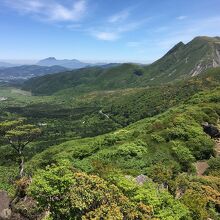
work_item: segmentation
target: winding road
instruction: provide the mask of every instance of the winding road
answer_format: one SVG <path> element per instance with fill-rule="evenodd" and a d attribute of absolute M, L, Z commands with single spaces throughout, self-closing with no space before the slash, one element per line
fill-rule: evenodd
<path fill-rule="evenodd" d="M 101 110 L 98 112 L 104 116 L 109 119 L 110 117 L 106 114 L 102 112 L 104 111 Z"/>

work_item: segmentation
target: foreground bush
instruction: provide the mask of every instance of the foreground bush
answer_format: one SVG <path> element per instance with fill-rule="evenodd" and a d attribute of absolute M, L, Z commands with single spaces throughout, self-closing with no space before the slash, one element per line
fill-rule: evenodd
<path fill-rule="evenodd" d="M 58 166 L 54 165 L 38 172 L 33 178 L 33 182 L 29 188 L 30 195 L 32 195 L 37 201 L 42 210 L 48 210 L 51 214 L 52 219 L 119 219 L 149 219 L 151 214 L 151 207 L 143 204 L 144 203 L 133 203 L 124 195 L 120 191 L 116 186 L 105 181 L 97 176 L 92 175 L 88 175 L 84 173 L 74 172 L 67 163 L 63 163 Z"/>

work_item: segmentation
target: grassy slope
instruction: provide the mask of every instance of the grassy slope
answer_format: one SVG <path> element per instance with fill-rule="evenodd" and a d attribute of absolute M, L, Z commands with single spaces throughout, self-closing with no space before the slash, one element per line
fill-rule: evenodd
<path fill-rule="evenodd" d="M 28 118 L 30 122 L 35 124 L 39 123 L 47 123 L 48 125 L 45 132 L 48 133 L 46 139 L 49 140 L 48 135 L 55 134 L 56 139 L 63 138 L 85 137 L 94 136 L 115 130 L 122 126 L 122 127 L 146 117 L 150 117 L 161 113 L 172 107 L 185 101 L 191 96 L 199 91 L 214 87 L 219 81 L 219 69 L 216 69 L 214 74 L 211 74 L 211 78 L 206 78 L 196 77 L 191 80 L 183 81 L 177 84 L 164 86 L 147 88 L 139 88 L 105 91 L 100 91 L 73 95 L 65 92 L 55 96 L 40 97 L 38 96 L 30 96 L 19 94 L 13 98 L 14 94 L 8 95 L 9 97 L 8 101 L 3 102 L 7 111 Z M 100 109 L 110 117 L 108 118 L 99 113 Z M 54 135 L 51 135 L 52 139 L 54 139 Z M 9 87 L 5 93 L 9 91 Z M 0 90 L 0 94 L 4 94 Z"/>
<path fill-rule="evenodd" d="M 179 170 L 184 170 L 183 166 L 174 155 L 172 149 L 173 145 L 172 141 L 175 140 L 189 148 L 193 145 L 197 145 L 201 147 L 201 153 L 203 150 L 204 144 L 213 147 L 213 144 L 207 136 L 202 132 L 201 123 L 203 121 L 216 122 L 219 112 L 219 89 L 214 89 L 219 86 L 220 76 L 220 69 L 216 68 L 201 76 L 174 86 L 157 87 L 153 90 L 141 88 L 101 92 L 92 92 L 88 94 L 72 97 L 60 96 L 42 97 L 28 96 L 30 94 L 12 93 L 7 105 L 21 107 L 27 113 L 31 113 L 28 118 L 33 120 L 34 111 L 38 117 L 32 122 L 42 122 L 49 115 L 53 113 L 57 119 L 56 108 L 65 116 L 59 119 L 57 123 L 52 120 L 51 122 L 55 129 L 61 130 L 60 136 L 50 136 L 57 142 L 47 143 L 49 140 L 42 140 L 33 144 L 34 148 L 27 150 L 27 159 L 36 155 L 28 164 L 36 164 L 36 168 L 44 166 L 62 158 L 69 158 L 75 165 L 83 170 L 92 172 L 95 169 L 93 165 L 96 161 L 118 167 L 128 173 L 137 174 L 147 172 L 146 168 L 159 161 L 165 164 L 173 164 Z M 73 131 L 63 133 L 64 128 L 70 121 L 75 128 L 75 132 L 80 128 L 85 137 L 92 136 L 91 131 L 97 132 L 97 135 L 117 129 L 117 126 L 111 128 L 112 122 L 120 118 L 122 122 L 127 121 L 127 119 L 136 121 L 140 119 L 141 112 L 151 112 L 154 108 L 158 110 L 151 115 L 145 115 L 148 117 L 125 128 L 106 135 L 92 138 L 72 140 L 68 142 L 64 141 L 76 138 Z M 85 112 L 82 108 L 90 106 L 99 106 L 99 109 L 108 110 L 112 109 L 112 106 L 116 106 L 121 112 L 115 115 L 111 112 L 107 112 L 114 119 L 108 119 L 101 116 L 96 111 L 97 115 L 92 114 L 83 116 Z M 4 161 L 9 159 L 13 161 L 13 152 L 7 152 L 7 149 L 1 148 L 1 165 L 6 165 Z M 76 116 L 76 109 L 80 110 L 80 120 L 70 120 L 65 115 L 71 113 Z M 205 153 L 199 156 L 197 151 L 193 147 L 192 154 L 198 159 L 205 158 Z M 8 88 L 0 93 L 2 95 L 10 94 Z M 130 118 L 125 117 L 127 110 L 131 110 L 129 113 Z M 71 107 L 69 113 L 66 108 L 69 104 Z M 67 101 L 62 103 L 63 97 L 67 97 Z M 63 142 L 62 145 L 52 146 Z M 81 122 L 86 119 L 85 125 Z M 78 109 L 81 104 L 82 110 Z M 103 129 L 105 124 L 107 130 Z M 39 116 L 45 114 L 43 118 Z M 77 127 L 79 123 L 82 127 Z M 159 105 L 163 108 L 158 109 Z M 151 117 L 153 114 L 158 116 Z M 193 142 L 194 139 L 197 143 Z"/>
<path fill-rule="evenodd" d="M 35 164 L 35 167 L 43 167 L 48 164 L 64 158 L 70 159 L 76 167 L 88 172 L 94 172 L 95 168 L 93 164 L 97 161 L 101 163 L 111 165 L 123 170 L 127 173 L 134 174 L 147 173 L 147 168 L 160 162 L 168 166 L 172 165 L 177 170 L 184 171 L 186 168 L 175 155 L 172 148 L 177 144 L 189 149 L 195 159 L 204 159 L 211 156 L 214 143 L 202 130 L 201 123 L 208 120 L 211 123 L 216 123 L 220 114 L 220 108 L 219 104 L 220 98 L 220 87 L 209 91 L 196 94 L 183 105 L 170 109 L 164 113 L 148 119 L 144 119 L 118 131 L 106 135 L 90 138 L 69 141 L 57 146 L 55 146 L 35 156 L 28 165 Z M 189 171 L 192 164 L 189 162 L 187 170 Z"/>
<path fill-rule="evenodd" d="M 220 68 L 210 71 L 202 76 L 171 86 L 157 87 L 152 90 L 140 88 L 104 92 L 94 92 L 70 98 L 62 104 L 65 108 L 70 102 L 72 109 L 80 104 L 85 107 L 91 104 L 101 107 L 103 110 L 112 109 L 112 101 L 115 106 L 122 105 L 118 108 L 123 114 L 110 115 L 116 119 L 123 118 L 127 109 L 131 110 L 128 115 L 132 118 L 142 112 L 146 109 L 150 111 L 157 107 L 156 116 L 143 119 L 124 128 L 110 133 L 92 138 L 79 139 L 68 141 L 48 147 L 41 141 L 36 144 L 42 147 L 41 152 L 29 146 L 26 153 L 28 161 L 26 165 L 26 171 L 31 175 L 37 168 L 43 168 L 52 163 L 65 159 L 69 159 L 75 167 L 88 173 L 97 174 L 116 185 L 130 198 L 140 192 L 141 198 L 149 199 L 154 204 L 155 198 L 150 196 L 155 193 L 158 201 L 167 205 L 156 206 L 154 211 L 168 211 L 167 218 L 163 216 L 162 220 L 170 218 L 172 212 L 180 209 L 176 207 L 177 200 L 174 200 L 177 190 L 181 187 L 186 190 L 183 197 L 178 199 L 179 203 L 189 206 L 193 219 L 204 219 L 197 216 L 195 212 L 204 212 L 205 217 L 209 216 L 216 220 L 219 216 L 212 207 L 219 202 L 216 196 L 219 192 L 218 166 L 219 162 L 210 160 L 211 166 L 209 172 L 211 176 L 199 177 L 195 176 L 193 161 L 207 159 L 213 154 L 214 142 L 202 130 L 201 123 L 205 121 L 216 124 L 220 114 L 220 89 L 219 85 L 220 79 Z M 9 100 L 9 105 L 17 104 L 32 113 L 36 110 L 37 118 L 41 114 L 55 111 L 54 106 L 48 109 L 49 104 L 57 104 L 59 110 L 65 110 L 60 108 L 64 96 L 38 97 L 29 97 L 27 102 L 23 97 L 30 94 L 18 94 L 17 98 Z M 8 150 L 7 146 L 3 146 L 0 153 L 0 188 L 7 190 L 11 195 L 15 193 L 11 181 L 16 174 L 13 152 Z M 129 174 L 133 176 L 144 174 L 151 178 L 156 183 L 152 183 L 153 190 L 146 183 L 142 186 L 137 185 L 127 178 Z M 170 195 L 167 190 L 163 191 L 169 196 L 169 202 L 158 189 L 162 182 L 168 183 Z M 209 202 L 208 205 L 199 205 L 205 194 Z M 110 120 L 101 117 L 100 121 L 106 121 L 108 128 Z M 101 128 L 95 119 L 95 128 Z M 122 102 L 121 94 L 126 101 Z M 171 199 L 175 206 L 170 205 Z M 163 108 L 158 109 L 159 105 Z"/>
<path fill-rule="evenodd" d="M 2 111 L 6 111 L 28 118 L 31 123 L 48 123 L 48 130 L 55 129 L 54 133 L 60 133 L 56 138 L 60 135 L 66 137 L 65 133 L 72 133 L 71 137 L 92 136 L 105 133 L 127 125 L 141 119 L 159 114 L 174 106 L 184 102 L 195 93 L 215 87 L 220 81 L 219 76 L 220 69 L 217 69 L 209 71 L 207 74 L 174 84 L 164 86 L 147 88 L 138 88 L 107 91 L 97 91 L 74 96 L 65 93 L 54 96 L 33 96 L 20 90 L 15 90 L 11 88 L 0 89 L 0 95 L 8 97 L 7 101 L 1 102 Z M 110 117 L 108 118 L 105 117 L 99 113 L 100 109 Z"/>
<path fill-rule="evenodd" d="M 212 67 L 213 61 L 213 53 L 215 48 L 219 48 L 219 45 L 214 42 L 219 42 L 219 39 L 215 38 L 203 37 L 198 37 L 189 42 L 188 44 L 184 45 L 180 43 L 175 47 L 168 52 L 163 58 L 155 62 L 155 63 L 148 67 L 150 73 L 152 77 L 157 73 L 155 80 L 161 82 L 168 82 L 177 79 L 183 79 L 188 75 L 192 75 L 196 68 L 199 63 L 204 70 Z"/>

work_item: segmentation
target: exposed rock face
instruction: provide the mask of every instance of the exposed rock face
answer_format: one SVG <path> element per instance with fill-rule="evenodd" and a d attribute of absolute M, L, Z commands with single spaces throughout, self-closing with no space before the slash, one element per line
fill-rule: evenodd
<path fill-rule="evenodd" d="M 135 178 L 135 179 L 137 183 L 137 184 L 142 185 L 146 182 L 149 181 L 149 178 L 146 176 L 142 174 L 138 176 Z"/>
<path fill-rule="evenodd" d="M 216 47 L 213 60 L 213 67 L 219 67 L 220 65 L 220 43 L 215 45 L 217 46 Z"/>
<path fill-rule="evenodd" d="M 198 61 L 198 62 L 195 66 L 190 73 L 193 76 L 199 75 L 201 73 L 206 70 L 211 68 L 215 68 L 220 66 L 220 46 L 219 39 L 213 38 L 212 41 L 209 42 L 209 46 L 211 50 L 211 51 L 206 53 L 202 59 Z M 207 50 L 208 52 L 208 49 Z"/>
<path fill-rule="evenodd" d="M 38 219 L 38 218 L 34 216 L 34 218 L 27 218 L 20 213 L 18 212 L 22 210 L 16 210 L 16 207 L 10 207 L 11 200 L 8 195 L 7 192 L 3 191 L 0 191 L 0 220 L 23 220 L 34 219 Z M 24 203 L 23 207 L 22 205 L 23 210 L 25 206 L 26 207 L 25 210 L 29 210 L 30 207 L 27 206 L 27 208 Z M 41 219 L 40 217 L 39 219 Z"/>
<path fill-rule="evenodd" d="M 0 97 L 0 101 L 6 101 L 8 99 L 5 97 Z"/>
<path fill-rule="evenodd" d="M 205 124 L 202 124 L 204 132 L 210 136 L 212 138 L 220 138 L 220 132 L 218 128 L 213 125 L 208 123 L 203 123 Z"/>
<path fill-rule="evenodd" d="M 141 174 L 139 176 L 135 177 L 129 175 L 125 175 L 125 179 L 126 178 L 135 182 L 136 184 L 141 185 L 142 185 L 147 182 L 152 182 L 152 179 L 151 179 L 145 175 Z"/>
<path fill-rule="evenodd" d="M 8 192 L 2 191 L 0 191 L 0 220 L 4 220 L 12 218 L 11 217 L 11 211 L 9 206 L 10 204 L 10 199 L 7 193 Z"/>

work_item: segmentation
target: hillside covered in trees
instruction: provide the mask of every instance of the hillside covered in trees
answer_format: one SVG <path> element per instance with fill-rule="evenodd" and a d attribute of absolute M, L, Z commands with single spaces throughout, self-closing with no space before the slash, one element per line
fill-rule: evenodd
<path fill-rule="evenodd" d="M 179 80 L 186 79 L 198 75 L 206 70 L 220 66 L 220 41 L 219 37 L 197 37 L 185 45 L 181 41 L 169 51 L 160 59 L 149 65 L 140 65 L 127 63 L 108 68 L 96 67 L 87 68 L 45 76 L 31 79 L 25 82 L 23 89 L 30 91 L 34 94 L 46 95 L 50 95 L 58 92 L 59 93 L 63 91 L 68 93 L 85 92 L 97 90 L 110 90 L 130 88 L 162 85 L 162 84 L 175 82 Z"/>

